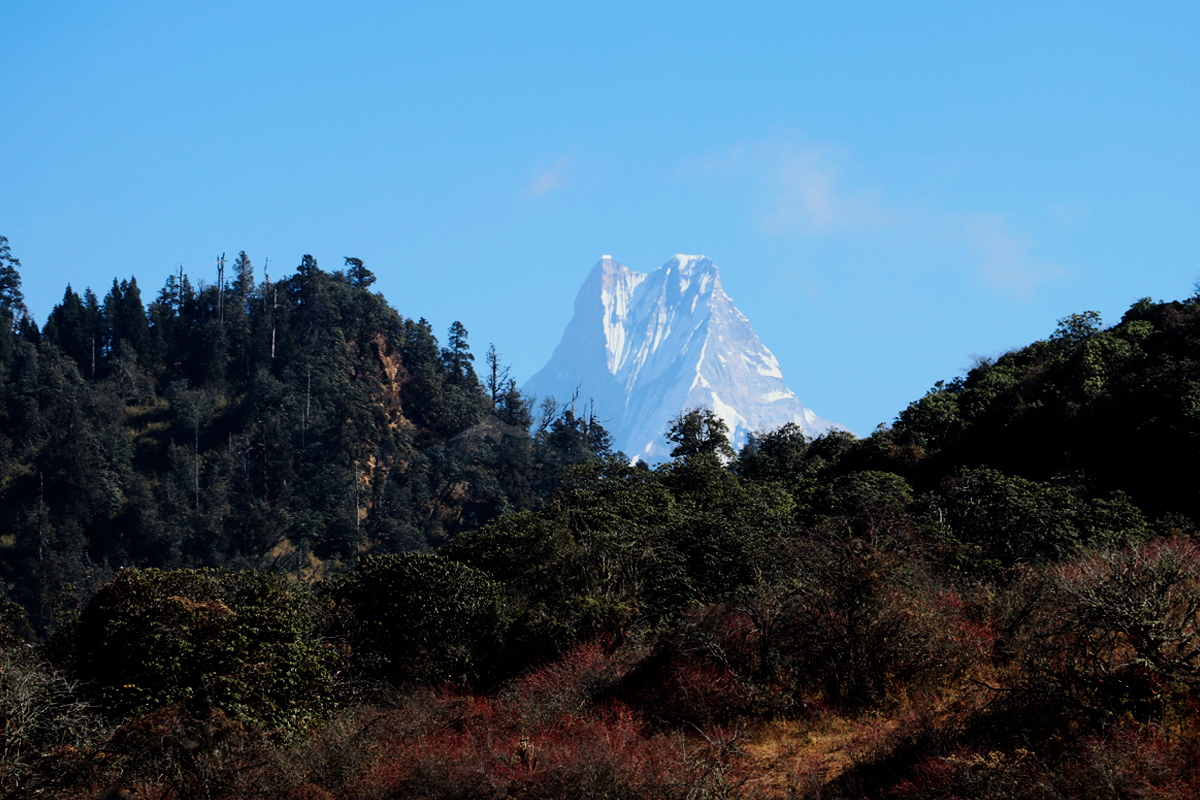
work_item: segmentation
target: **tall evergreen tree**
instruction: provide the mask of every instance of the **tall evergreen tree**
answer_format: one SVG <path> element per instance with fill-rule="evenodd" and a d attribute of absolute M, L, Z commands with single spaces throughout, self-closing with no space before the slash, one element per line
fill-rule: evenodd
<path fill-rule="evenodd" d="M 361 259 L 349 257 L 345 257 L 346 271 L 347 277 L 352 286 L 356 288 L 366 288 L 375 282 L 376 279 L 372 272 L 365 267 Z"/>
<path fill-rule="evenodd" d="M 498 417 L 508 424 L 527 430 L 533 425 L 532 402 L 520 392 L 514 379 L 510 378 L 505 381 L 501 392 L 496 401 L 495 412 Z"/>
<path fill-rule="evenodd" d="M 0 235 L 0 365 L 11 365 L 14 354 L 14 335 L 16 325 L 26 314 L 22 293 L 20 289 L 21 281 L 18 269 L 20 262 L 11 253 L 7 238 Z"/>
<path fill-rule="evenodd" d="M 250 375 L 251 325 L 250 315 L 251 307 L 251 300 L 255 292 L 255 282 L 251 263 L 245 252 L 241 250 L 234 264 L 234 277 L 231 294 L 225 310 L 225 329 L 230 345 L 230 358 L 237 371 L 243 378 L 248 379 Z"/>
<path fill-rule="evenodd" d="M 487 368 L 485 383 L 491 399 L 494 405 L 499 405 L 510 370 L 510 366 L 501 366 L 499 354 L 493 342 L 489 347 L 485 357 Z"/>
<path fill-rule="evenodd" d="M 90 346 L 87 369 L 84 373 L 90 380 L 95 380 L 97 376 L 97 359 L 106 351 L 109 341 L 108 329 L 105 323 L 102 306 L 97 295 L 88 287 L 83 296 L 85 329 L 89 332 Z"/>
<path fill-rule="evenodd" d="M 233 265 L 234 271 L 234 279 L 232 283 L 232 296 L 244 306 L 253 295 L 256 287 L 252 263 L 243 249 L 239 254 Z"/>
<path fill-rule="evenodd" d="M 105 301 L 104 315 L 111 334 L 108 352 L 113 353 L 119 341 L 126 341 L 141 360 L 149 337 L 149 324 L 135 277 L 119 283 L 114 279 L 113 287 Z"/>
<path fill-rule="evenodd" d="M 296 272 L 295 283 L 297 290 L 297 304 L 302 306 L 311 299 L 311 295 L 316 281 L 321 272 L 316 260 L 311 254 L 305 254 Z"/>
<path fill-rule="evenodd" d="M 0 235 L 0 313 L 6 314 L 10 320 L 18 319 L 25 311 L 20 275 L 18 269 L 21 265 L 19 260 L 13 257 L 6 237 Z"/>
<path fill-rule="evenodd" d="M 59 347 L 69 356 L 75 360 L 81 372 L 85 375 L 90 353 L 90 340 L 91 332 L 87 330 L 83 301 L 77 293 L 68 285 L 61 303 L 53 308 L 44 328 L 43 334 L 46 341 Z"/>
<path fill-rule="evenodd" d="M 443 351 L 443 361 L 450 380 L 455 383 L 464 383 L 476 377 L 471 364 L 474 360 L 474 356 L 471 352 L 467 341 L 468 333 L 464 325 L 459 321 L 455 321 L 450 327 L 448 333 L 447 347 Z"/>

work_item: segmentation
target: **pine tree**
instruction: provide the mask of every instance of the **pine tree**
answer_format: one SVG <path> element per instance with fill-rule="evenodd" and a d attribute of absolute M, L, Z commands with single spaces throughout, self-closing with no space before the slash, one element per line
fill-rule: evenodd
<path fill-rule="evenodd" d="M 365 268 L 361 259 L 349 257 L 345 257 L 346 271 L 347 277 L 352 286 L 356 288 L 365 289 L 375 282 L 376 278 L 371 271 Z"/>
<path fill-rule="evenodd" d="M 462 384 L 476 377 L 471 364 L 474 360 L 474 356 L 470 351 L 467 341 L 468 333 L 464 325 L 459 321 L 455 321 L 450 327 L 448 333 L 447 347 L 443 349 L 442 357 L 450 382 Z"/>
<path fill-rule="evenodd" d="M 486 381 L 486 386 L 488 390 L 493 404 L 499 406 L 510 370 L 509 366 L 500 367 L 500 357 L 493 342 L 489 347 L 485 357 L 487 366 Z"/>
<path fill-rule="evenodd" d="M 233 297 L 244 306 L 253 295 L 256 287 L 252 264 L 243 249 L 239 254 L 234 264 L 234 280 L 232 286 Z"/>
<path fill-rule="evenodd" d="M 251 322 L 249 315 L 251 308 L 251 300 L 255 292 L 255 282 L 251 263 L 245 252 L 241 250 L 234 264 L 234 278 L 231 295 L 225 314 L 226 323 L 225 328 L 230 346 L 230 359 L 237 364 L 237 371 L 247 380 L 250 376 Z"/>
<path fill-rule="evenodd" d="M 21 265 L 19 260 L 13 257 L 6 237 L 0 235 L 0 313 L 6 314 L 9 320 L 19 319 L 25 311 L 20 275 L 18 269 Z"/>
<path fill-rule="evenodd" d="M 0 235 L 0 365 L 11 365 L 14 355 L 14 334 L 17 323 L 27 314 L 20 288 L 21 281 L 18 269 L 20 261 L 12 256 L 6 237 Z"/>
<path fill-rule="evenodd" d="M 320 274 L 320 270 L 316 260 L 311 254 L 305 254 L 302 258 L 301 264 L 297 268 L 295 280 L 298 289 L 297 304 L 301 306 L 310 301 L 315 282 Z"/>

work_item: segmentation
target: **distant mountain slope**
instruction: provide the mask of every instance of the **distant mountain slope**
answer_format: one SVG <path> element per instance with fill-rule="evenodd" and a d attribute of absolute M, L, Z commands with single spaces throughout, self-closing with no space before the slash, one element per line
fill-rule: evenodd
<path fill-rule="evenodd" d="M 576 298 L 574 314 L 549 362 L 523 386 L 523 392 L 565 400 L 578 392 L 581 400 L 593 402 L 598 416 L 614 436 L 615 446 L 646 461 L 659 461 L 670 453 L 662 434 L 670 420 L 688 407 L 709 407 L 725 420 L 738 447 L 752 431 L 773 429 L 792 421 L 812 436 L 836 426 L 808 410 L 785 384 L 778 362 L 722 288 L 717 266 L 703 255 L 677 255 L 650 275 L 634 272 L 606 255 L 595 265 Z"/>

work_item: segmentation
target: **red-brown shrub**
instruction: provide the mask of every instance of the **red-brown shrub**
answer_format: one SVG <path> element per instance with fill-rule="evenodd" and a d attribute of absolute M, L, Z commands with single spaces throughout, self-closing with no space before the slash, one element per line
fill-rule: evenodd
<path fill-rule="evenodd" d="M 1157 727 L 1130 723 L 1096 736 L 1082 739 L 1056 757 L 1020 749 L 1008 751 L 959 748 L 946 755 L 923 758 L 909 769 L 909 774 L 886 789 L 884 796 L 898 800 L 933 800 L 968 797 L 992 800 L 1031 800 L 1049 797 L 1086 800 L 1097 798 L 1137 798 L 1141 800 L 1190 800 L 1200 795 L 1196 742 L 1169 736 Z"/>
<path fill-rule="evenodd" d="M 608 698 L 627 704 L 658 725 L 681 726 L 692 728 L 731 723 L 752 713 L 757 702 L 754 690 L 726 666 L 682 650 L 678 641 L 667 640 L 659 643 L 652 653 L 637 664 L 607 693 Z"/>
<path fill-rule="evenodd" d="M 1200 751 L 1195 740 L 1170 734 L 1157 726 L 1130 722 L 1118 726 L 1100 735 L 1084 739 L 1072 754 L 1058 769 L 1058 783 L 1064 792 L 1080 796 L 1101 786 L 1114 797 L 1134 797 L 1146 800 L 1190 800 L 1200 796 Z"/>
<path fill-rule="evenodd" d="M 1200 545 L 1184 537 L 1173 537 L 1118 550 L 1099 550 L 1045 571 L 1045 587 L 1011 641 L 1010 650 L 1024 669 L 1014 679 L 1028 703 L 1054 711 L 1073 725 L 1106 726 L 1127 714 L 1144 721 L 1152 720 L 1200 680 Z"/>
<path fill-rule="evenodd" d="M 599 643 L 592 642 L 577 646 L 555 661 L 529 673 L 517 680 L 503 695 L 504 700 L 515 712 L 520 724 L 524 726 L 536 725 L 546 718 L 565 713 L 580 713 L 587 709 L 594 699 L 613 679 L 614 665 L 611 658 Z"/>
<path fill-rule="evenodd" d="M 675 797 L 702 777 L 688 764 L 682 739 L 651 734 L 629 710 L 618 705 L 585 713 L 566 711 L 554 716 L 543 716 L 537 726 L 527 731 L 513 725 L 519 716 L 482 698 L 443 696 L 423 709 L 424 730 L 414 730 L 413 719 L 404 719 L 383 727 L 382 734 L 388 738 L 374 767 L 351 790 L 352 797 L 490 797 L 510 795 L 532 798 L 609 797 Z M 442 703 L 453 707 L 449 713 L 439 707 Z"/>
<path fill-rule="evenodd" d="M 721 604 L 695 609 L 685 617 L 683 628 L 686 649 L 697 656 L 744 675 L 761 675 L 767 669 L 762 649 L 769 641 L 769 631 L 765 631 L 760 606 L 769 601 L 757 602 L 761 599 L 757 596 L 735 603 Z"/>

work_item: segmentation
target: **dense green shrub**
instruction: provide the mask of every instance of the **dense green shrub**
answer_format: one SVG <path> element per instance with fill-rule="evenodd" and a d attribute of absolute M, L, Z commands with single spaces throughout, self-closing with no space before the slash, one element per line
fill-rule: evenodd
<path fill-rule="evenodd" d="M 336 653 L 319 635 L 326 609 L 314 596 L 277 575 L 263 572 L 228 572 L 208 570 L 123 570 L 102 588 L 74 622 L 58 634 L 54 646 L 67 667 L 109 712 L 121 716 L 151 710 L 183 700 L 200 712 L 215 707 L 239 718 L 275 726 L 320 709 L 331 696 Z"/>
<path fill-rule="evenodd" d="M 939 491 L 929 498 L 928 522 L 954 550 L 954 566 L 969 575 L 996 579 L 1004 569 L 1023 562 L 1053 560 L 1074 554 L 1086 545 L 1111 544 L 1143 538 L 1150 532 L 1142 513 L 1119 491 L 1095 499 L 1070 486 L 1028 480 L 988 468 L 966 469 L 944 481 Z"/>
<path fill-rule="evenodd" d="M 372 675 L 383 677 L 398 685 L 416 681 L 451 681 L 465 684 L 485 677 L 500 646 L 506 623 L 499 584 L 477 569 L 430 553 L 410 553 L 402 555 L 370 556 L 363 558 L 354 573 L 331 580 L 323 591 L 341 607 L 348 626 L 346 634 L 359 666 Z"/>

